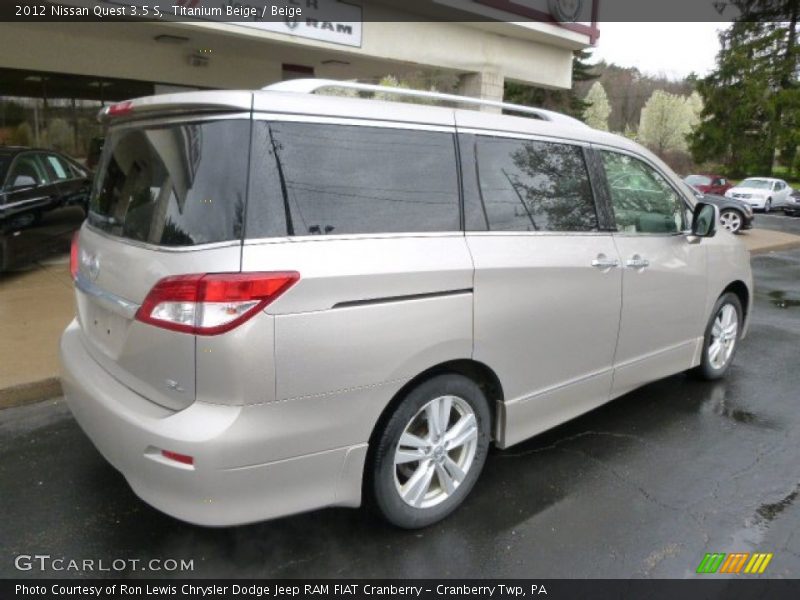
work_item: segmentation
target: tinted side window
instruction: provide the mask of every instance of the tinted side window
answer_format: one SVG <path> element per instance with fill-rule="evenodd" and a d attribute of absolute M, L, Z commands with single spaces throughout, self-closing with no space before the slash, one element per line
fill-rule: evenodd
<path fill-rule="evenodd" d="M 52 154 L 45 155 L 39 155 L 44 159 L 45 163 L 49 168 L 52 177 L 57 181 L 62 181 L 74 178 L 74 175 L 69 164 L 64 160 L 56 155 Z"/>
<path fill-rule="evenodd" d="M 40 162 L 35 154 L 31 153 L 26 153 L 18 157 L 14 163 L 8 178 L 8 186 L 13 187 L 31 179 L 38 185 L 43 185 L 50 182 L 50 178 L 44 165 Z"/>
<path fill-rule="evenodd" d="M 662 176 L 644 162 L 627 155 L 602 150 L 600 154 L 605 167 L 617 228 L 620 231 L 631 233 L 677 233 L 684 228 L 684 205 L 679 196 Z"/>
<path fill-rule="evenodd" d="M 478 136 L 476 144 L 476 164 L 480 194 L 491 231 L 591 231 L 599 227 L 588 174 L 581 147 L 563 144 L 526 140 Z"/>
<path fill-rule="evenodd" d="M 453 135 L 448 133 L 342 125 L 256 121 L 253 134 L 253 159 L 249 200 L 247 238 L 254 238 L 287 235 L 323 235 L 375 233 L 460 231 L 457 170 Z"/>

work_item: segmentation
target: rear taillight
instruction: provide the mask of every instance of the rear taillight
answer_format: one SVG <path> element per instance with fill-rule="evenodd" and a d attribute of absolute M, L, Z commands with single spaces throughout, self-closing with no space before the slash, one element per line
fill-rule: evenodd
<path fill-rule="evenodd" d="M 77 278 L 79 267 L 79 240 L 80 232 L 78 230 L 73 234 L 70 249 L 70 271 L 73 281 Z"/>
<path fill-rule="evenodd" d="M 267 272 L 263 273 L 232 273 L 183 275 L 167 277 L 156 283 L 137 312 L 136 319 L 155 326 L 176 331 L 201 335 L 215 335 L 229 331 L 245 322 L 281 295 L 299 280 L 299 272 Z"/>
<path fill-rule="evenodd" d="M 108 109 L 108 115 L 112 117 L 117 116 L 122 116 L 131 113 L 133 110 L 133 101 L 125 101 L 110 105 Z"/>

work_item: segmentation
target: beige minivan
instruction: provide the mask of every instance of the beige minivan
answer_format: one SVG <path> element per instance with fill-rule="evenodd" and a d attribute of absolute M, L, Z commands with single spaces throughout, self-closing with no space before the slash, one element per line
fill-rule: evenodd
<path fill-rule="evenodd" d="M 418 528 L 442 519 L 465 499 L 484 466 L 489 444 L 505 449 L 654 380 L 691 369 L 709 380 L 726 374 L 748 321 L 753 286 L 747 250 L 717 223 L 717 208 L 697 201 L 665 163 L 627 139 L 592 129 L 572 118 L 547 111 L 455 96 L 323 80 L 294 80 L 254 92 L 200 92 L 149 97 L 113 105 L 103 111 L 108 130 L 86 221 L 73 243 L 72 262 L 78 313 L 61 338 L 64 391 L 71 410 L 96 447 L 146 502 L 177 518 L 204 525 L 241 524 L 328 506 L 357 506 L 367 501 L 396 526 Z M 424 99 L 424 103 L 387 102 L 367 97 L 376 91 Z"/>

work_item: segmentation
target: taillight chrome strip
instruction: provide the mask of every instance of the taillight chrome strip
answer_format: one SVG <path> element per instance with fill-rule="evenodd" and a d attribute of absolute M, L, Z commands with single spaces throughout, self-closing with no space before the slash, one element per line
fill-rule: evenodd
<path fill-rule="evenodd" d="M 88 295 L 110 310 L 123 316 L 128 319 L 133 319 L 140 306 L 128 300 L 101 288 L 78 272 L 75 282 L 76 288 Z"/>

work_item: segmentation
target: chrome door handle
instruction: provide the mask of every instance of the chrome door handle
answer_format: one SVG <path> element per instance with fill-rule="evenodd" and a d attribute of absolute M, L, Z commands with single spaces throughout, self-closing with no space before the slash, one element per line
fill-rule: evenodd
<path fill-rule="evenodd" d="M 630 259 L 626 261 L 626 266 L 633 268 L 645 268 L 649 266 L 649 260 L 644 258 L 637 254 Z"/>
<path fill-rule="evenodd" d="M 591 266 L 596 268 L 603 269 L 608 269 L 618 267 L 621 262 L 617 259 L 607 258 L 604 254 L 600 254 L 591 262 Z"/>

